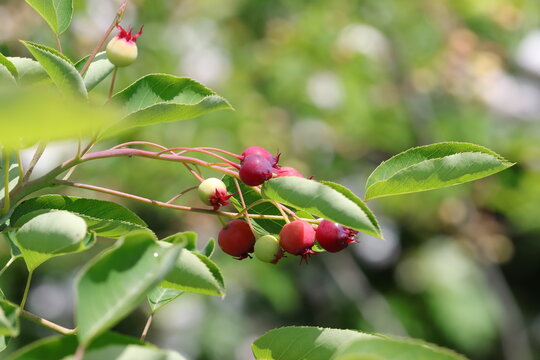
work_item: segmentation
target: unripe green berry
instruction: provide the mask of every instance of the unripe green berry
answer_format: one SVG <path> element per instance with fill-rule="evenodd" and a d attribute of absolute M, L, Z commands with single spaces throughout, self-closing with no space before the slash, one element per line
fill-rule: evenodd
<path fill-rule="evenodd" d="M 275 263 L 283 256 L 283 252 L 276 237 L 271 235 L 265 235 L 256 240 L 254 248 L 255 256 L 260 260 L 264 262 L 271 263 Z"/>
<path fill-rule="evenodd" d="M 127 31 L 121 27 L 117 26 L 120 31 L 118 35 L 111 39 L 106 48 L 107 58 L 112 64 L 118 67 L 124 67 L 132 64 L 137 59 L 138 51 L 136 41 L 138 37 L 142 34 L 142 26 L 138 33 L 132 35 L 132 30 Z"/>
<path fill-rule="evenodd" d="M 226 186 L 220 179 L 214 178 L 207 178 L 199 185 L 198 189 L 198 193 L 201 201 L 207 205 L 214 205 L 210 200 L 215 197 L 217 190 L 217 194 L 225 194 L 226 196 L 227 190 Z"/>

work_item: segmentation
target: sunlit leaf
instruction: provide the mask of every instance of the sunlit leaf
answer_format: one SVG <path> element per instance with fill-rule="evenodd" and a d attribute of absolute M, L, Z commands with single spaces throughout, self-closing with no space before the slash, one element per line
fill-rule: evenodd
<path fill-rule="evenodd" d="M 68 93 L 79 94 L 86 98 L 88 95 L 84 81 L 79 73 L 70 60 L 60 53 L 53 49 L 43 45 L 25 41 L 22 42 L 32 54 L 37 61 L 41 64 L 52 80 L 58 87 L 62 91 Z"/>
<path fill-rule="evenodd" d="M 158 287 L 152 290 L 148 295 L 147 299 L 152 312 L 153 313 L 162 307 L 171 302 L 183 294 L 184 292 L 179 290 L 163 288 Z"/>
<path fill-rule="evenodd" d="M 192 119 L 213 111 L 224 109 L 231 109 L 230 104 L 224 99 L 211 90 L 199 83 L 189 78 L 181 78 L 164 74 L 151 74 L 143 77 L 115 95 L 111 100 L 122 106 L 126 115 L 125 119 L 110 129 L 109 134 L 131 128 L 174 121 Z"/>
<path fill-rule="evenodd" d="M 27 0 L 25 1 L 38 12 L 50 26 L 54 33 L 58 35 L 64 32 L 70 25 L 73 13 L 73 0 Z"/>
<path fill-rule="evenodd" d="M 446 187 L 482 178 L 501 171 L 513 165 L 499 155 L 484 147 L 475 144 L 452 142 L 446 142 L 413 148 L 397 155 L 379 165 L 368 178 L 366 185 L 366 200 L 387 196 L 410 193 Z"/>
<path fill-rule="evenodd" d="M 339 191 L 334 188 L 338 187 L 334 184 L 328 185 L 316 181 L 298 177 L 281 177 L 268 180 L 263 184 L 262 191 L 262 196 L 307 212 L 316 216 L 321 217 L 348 227 L 380 238 L 382 236 L 376 222 L 373 222 L 374 216 L 364 204 L 357 201 L 351 194 L 338 186 Z"/>
<path fill-rule="evenodd" d="M 99 52 L 95 57 L 83 77 L 84 81 L 87 91 L 90 91 L 113 72 L 115 66 L 108 60 L 105 52 Z M 75 68 L 79 71 L 81 71 L 89 57 L 88 55 L 75 64 Z"/>
<path fill-rule="evenodd" d="M 47 260 L 53 257 L 81 251 L 86 249 L 93 244 L 93 240 L 87 237 L 87 227 L 85 221 L 81 218 L 67 211 L 55 211 L 39 215 L 30 220 L 19 229 L 15 236 L 16 242 L 20 250 L 29 270 L 32 271 L 42 263 Z"/>
<path fill-rule="evenodd" d="M 147 225 L 143 220 L 130 210 L 117 203 L 107 201 L 74 197 L 70 197 L 61 195 L 45 195 L 24 201 L 16 207 L 10 219 L 12 227 L 20 227 L 36 214 L 47 212 L 51 210 L 67 210 L 80 216 L 86 221 L 89 231 L 93 231 L 100 236 L 116 238 L 126 235 L 131 232 L 134 231 L 147 229 Z"/>
<path fill-rule="evenodd" d="M 179 245 L 172 245 L 164 247 L 157 243 L 151 235 L 146 232 L 136 232 L 127 236 L 114 248 L 98 256 L 84 267 L 77 284 L 77 301 L 76 320 L 78 328 L 78 336 L 82 344 L 87 344 L 99 334 L 108 329 L 134 309 L 145 297 L 147 293 L 159 283 L 169 272 L 173 267 L 181 249 Z"/>

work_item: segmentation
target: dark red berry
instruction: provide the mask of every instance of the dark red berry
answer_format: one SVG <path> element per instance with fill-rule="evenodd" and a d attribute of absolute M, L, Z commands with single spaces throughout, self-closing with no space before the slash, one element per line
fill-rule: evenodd
<path fill-rule="evenodd" d="M 302 259 L 307 261 L 308 255 L 316 253 L 311 249 L 315 242 L 315 231 L 312 225 L 304 221 L 298 220 L 285 225 L 280 232 L 280 245 L 285 251 L 294 255 L 298 255 L 302 257 Z"/>
<path fill-rule="evenodd" d="M 292 167 L 283 166 L 285 167 L 280 167 L 277 171 L 277 175 L 278 177 L 293 176 L 300 177 L 304 177 L 299 171 Z"/>
<path fill-rule="evenodd" d="M 272 177 L 273 173 L 273 168 L 270 162 L 265 158 L 259 155 L 253 154 L 245 157 L 239 171 L 240 179 L 247 185 L 252 186 L 256 186 L 261 184 Z"/>
<path fill-rule="evenodd" d="M 342 225 L 337 224 L 328 220 L 322 220 L 316 230 L 316 239 L 321 247 L 330 252 L 337 252 L 347 247 L 352 242 L 357 242 L 355 237 L 358 233 L 358 231 L 353 230 Z"/>
<path fill-rule="evenodd" d="M 255 237 L 249 226 L 245 221 L 237 219 L 230 222 L 219 232 L 218 239 L 218 243 L 221 249 L 226 253 L 240 260 L 250 256 L 248 254 L 254 251 Z"/>
<path fill-rule="evenodd" d="M 242 154 L 243 158 L 241 162 L 242 165 L 244 161 L 247 156 L 252 155 L 258 155 L 263 157 L 273 166 L 277 164 L 277 160 L 269 151 L 262 147 L 256 146 L 253 146 L 246 148 Z"/>

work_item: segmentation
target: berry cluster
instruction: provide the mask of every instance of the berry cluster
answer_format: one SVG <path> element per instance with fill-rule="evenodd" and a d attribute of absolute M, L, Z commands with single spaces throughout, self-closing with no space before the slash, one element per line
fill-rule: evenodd
<path fill-rule="evenodd" d="M 299 256 L 307 262 L 308 256 L 317 253 L 313 250 L 316 242 L 326 251 L 335 252 L 342 250 L 352 242 L 356 242 L 355 237 L 359 232 L 327 220 L 320 221 L 316 227 L 306 221 L 298 220 L 286 223 L 280 231 L 279 236 L 265 235 L 257 239 L 249 223 L 243 220 L 235 219 L 226 224 L 218 236 L 218 244 L 224 252 L 240 260 L 249 257 L 253 251 L 256 257 L 264 262 L 276 264 L 286 253 Z M 253 146 L 248 148 L 239 157 L 240 163 L 237 167 L 241 181 L 248 186 L 257 186 L 274 177 L 293 176 L 304 177 L 297 170 L 291 167 L 282 167 L 278 165 L 280 154 L 275 156 L 262 147 Z M 216 211 L 220 206 L 228 204 L 227 200 L 233 195 L 227 194 L 226 186 L 221 180 L 214 178 L 208 178 L 201 183 L 198 189 L 200 198 L 205 204 L 213 206 Z"/>

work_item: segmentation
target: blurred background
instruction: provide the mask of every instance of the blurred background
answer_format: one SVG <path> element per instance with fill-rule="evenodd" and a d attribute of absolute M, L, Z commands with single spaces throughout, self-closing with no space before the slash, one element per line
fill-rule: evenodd
<path fill-rule="evenodd" d="M 152 343 L 179 351 L 191 359 L 251 359 L 250 342 L 270 329 L 286 325 L 308 325 L 351 329 L 420 338 L 458 351 L 476 360 L 540 360 L 540 26 L 540 3 L 534 0 L 381 1 L 377 0 L 271 0 L 132 0 L 122 24 L 136 28 L 144 24 L 144 35 L 138 40 L 140 60 L 119 72 L 119 90 L 146 73 L 158 72 L 193 77 L 227 98 L 237 110 L 210 114 L 199 119 L 138 129 L 99 145 L 102 149 L 129 140 L 155 141 L 166 146 L 214 146 L 239 153 L 247 146 L 258 145 L 283 154 L 281 164 L 295 167 L 307 176 L 343 183 L 362 197 L 367 176 L 380 162 L 410 147 L 442 141 L 468 141 L 486 146 L 518 165 L 486 179 L 448 189 L 370 201 L 370 205 L 381 223 L 385 241 L 360 235 L 360 243 L 336 254 L 314 256 L 307 267 L 290 258 L 273 267 L 255 260 L 235 261 L 218 251 L 213 258 L 223 270 L 228 295 L 223 299 L 186 294 L 159 311 L 148 338 Z M 85 164 L 74 173 L 74 179 L 165 201 L 194 182 L 183 167 L 171 163 L 126 158 Z M 85 261 L 112 242 L 103 239 L 92 252 L 50 260 L 35 273 L 28 304 L 29 310 L 66 326 L 72 326 L 74 276 Z M 31 57 L 17 39 L 26 39 L 56 47 L 55 39 L 43 20 L 22 0 L 0 0 L 0 50 L 4 55 Z M 65 53 L 75 60 L 89 53 L 110 23 L 121 1 L 77 0 L 72 29 L 61 37 Z M 215 217 L 164 210 L 88 192 L 65 190 L 67 194 L 119 201 L 139 214 L 160 237 L 191 229 L 199 234 L 201 246 L 221 228 Z M 20 261 L 0 279 L 0 284 L 10 299 L 17 300 L 22 294 L 27 271 Z M 38 169 L 44 171 L 75 152 L 75 144 L 65 142 L 50 145 Z M 149 311 L 144 305 L 115 328 L 121 332 L 139 336 Z M 51 333 L 23 320 L 23 336 L 9 346 L 11 350 Z M 108 80 L 94 91 L 94 96 L 106 98 Z M 8 249 L 2 242 L 0 260 L 7 261 Z M 184 202 L 200 205 L 193 196 Z"/>

